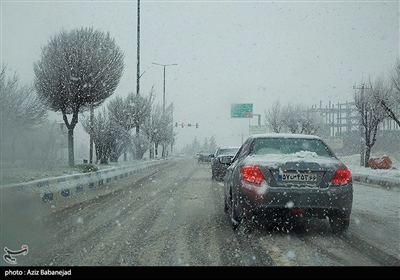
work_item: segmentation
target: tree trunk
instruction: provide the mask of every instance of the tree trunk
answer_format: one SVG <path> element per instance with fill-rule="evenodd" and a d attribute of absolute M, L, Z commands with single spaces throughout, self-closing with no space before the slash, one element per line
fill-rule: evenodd
<path fill-rule="evenodd" d="M 149 158 L 152 159 L 154 158 L 154 145 L 151 141 L 150 143 Z"/>
<path fill-rule="evenodd" d="M 135 146 L 136 150 L 136 156 L 135 154 L 136 159 L 140 159 L 141 157 L 140 158 L 139 143 L 140 143 L 139 138 L 139 125 L 137 125 L 136 128 L 136 139 L 137 137 L 136 148 Z"/>
<path fill-rule="evenodd" d="M 68 153 L 69 165 L 70 167 L 74 167 L 74 129 L 72 128 L 73 129 L 68 129 Z"/>
<path fill-rule="evenodd" d="M 14 164 L 16 160 L 14 159 L 16 159 L 15 152 L 15 144 L 16 140 L 15 137 L 12 137 L 11 148 L 11 160 L 12 164 Z"/>
<path fill-rule="evenodd" d="M 107 157 L 103 156 L 101 156 L 100 159 L 100 164 L 108 164 L 108 160 Z"/>
<path fill-rule="evenodd" d="M 371 150 L 372 146 L 368 145 L 366 145 L 365 155 L 364 162 L 364 167 L 369 167 L 369 164 L 368 164 L 371 152 Z"/>

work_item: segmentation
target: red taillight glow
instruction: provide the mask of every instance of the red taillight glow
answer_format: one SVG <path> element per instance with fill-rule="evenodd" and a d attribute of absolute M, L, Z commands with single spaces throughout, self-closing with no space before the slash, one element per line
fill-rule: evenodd
<path fill-rule="evenodd" d="M 242 179 L 248 182 L 256 184 L 261 184 L 265 179 L 260 169 L 256 166 L 243 166 L 241 169 L 241 175 Z"/>
<path fill-rule="evenodd" d="M 349 170 L 345 168 L 341 168 L 337 170 L 336 171 L 332 178 L 332 184 L 335 185 L 342 185 L 348 183 L 351 177 L 351 174 Z"/>
<path fill-rule="evenodd" d="M 291 211 L 291 213 L 296 215 L 303 214 L 305 213 L 305 209 L 297 208 L 292 208 Z"/>

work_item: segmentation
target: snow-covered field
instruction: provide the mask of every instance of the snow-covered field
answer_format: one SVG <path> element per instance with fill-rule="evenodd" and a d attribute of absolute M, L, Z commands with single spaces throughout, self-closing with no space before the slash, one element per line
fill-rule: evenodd
<path fill-rule="evenodd" d="M 358 153 L 357 155 L 345 156 L 340 158 L 349 168 L 351 172 L 355 175 L 368 176 L 373 176 L 376 178 L 380 178 L 384 179 L 395 178 L 400 180 L 400 162 L 394 158 L 391 158 L 392 164 L 392 169 L 374 169 L 363 167 L 360 166 L 360 156 Z"/>

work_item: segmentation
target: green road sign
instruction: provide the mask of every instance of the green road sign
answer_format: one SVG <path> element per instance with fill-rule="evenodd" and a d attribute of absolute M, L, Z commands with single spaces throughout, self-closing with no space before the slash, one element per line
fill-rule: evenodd
<path fill-rule="evenodd" d="M 231 104 L 231 118 L 252 118 L 253 116 L 253 104 L 251 103 L 245 103 L 243 104 Z"/>

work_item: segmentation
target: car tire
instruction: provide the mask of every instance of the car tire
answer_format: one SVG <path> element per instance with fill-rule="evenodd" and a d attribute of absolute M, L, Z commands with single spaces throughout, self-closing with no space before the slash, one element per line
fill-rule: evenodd
<path fill-rule="evenodd" d="M 229 214 L 230 222 L 232 229 L 236 231 L 239 227 L 240 221 L 240 219 L 235 209 L 236 209 L 235 200 L 232 195 L 231 193 L 230 195 L 230 203 Z"/>
<path fill-rule="evenodd" d="M 350 218 L 344 218 L 340 216 L 331 216 L 333 217 L 329 217 L 329 221 L 332 233 L 338 234 L 345 233 L 348 229 L 350 222 Z"/>
<path fill-rule="evenodd" d="M 229 209 L 229 208 L 226 197 L 224 197 L 224 213 L 228 213 Z"/>

